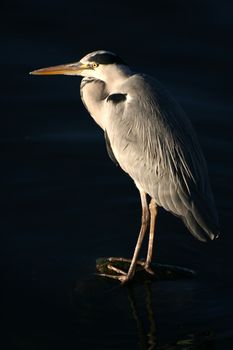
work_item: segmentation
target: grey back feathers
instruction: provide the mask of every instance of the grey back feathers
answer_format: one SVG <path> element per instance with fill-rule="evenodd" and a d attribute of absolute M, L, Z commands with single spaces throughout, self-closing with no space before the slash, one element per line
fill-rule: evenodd
<path fill-rule="evenodd" d="M 209 183 L 206 164 L 194 131 L 189 121 L 185 116 L 182 110 L 161 86 L 158 82 L 146 76 L 134 75 L 121 87 L 123 92 L 127 91 L 132 98 L 133 102 L 119 104 L 108 117 L 107 131 L 113 152 L 120 165 L 146 193 L 156 200 L 157 204 L 176 215 L 181 217 L 186 225 L 196 238 L 204 241 L 208 238 L 212 239 L 218 235 L 218 220 L 213 198 Z"/>

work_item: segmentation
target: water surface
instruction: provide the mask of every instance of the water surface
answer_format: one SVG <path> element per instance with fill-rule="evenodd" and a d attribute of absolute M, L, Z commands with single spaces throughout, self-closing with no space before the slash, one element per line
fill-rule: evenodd
<path fill-rule="evenodd" d="M 158 1 L 156 11 L 148 5 L 127 4 L 119 2 L 113 6 L 104 1 L 82 4 L 72 1 L 30 2 L 25 0 L 20 2 L 11 1 L 4 5 L 1 15 L 3 53 L 0 58 L 2 82 L 1 87 L 1 253 L 2 312 L 5 340 L 4 348 L 23 349 L 67 349 L 71 348 L 100 349 L 186 349 L 231 350 L 233 305 L 232 262 L 232 126 L 231 64 L 232 4 L 227 1 L 165 1 Z M 86 53 L 99 48 L 106 48 L 117 52 L 136 69 L 155 75 L 170 90 L 186 111 L 195 126 L 206 157 L 221 222 L 222 236 L 220 240 L 205 245 L 193 239 L 180 221 L 164 211 L 160 210 L 156 238 L 155 259 L 162 263 L 178 264 L 194 269 L 198 274 L 197 279 L 171 282 L 165 281 L 122 288 L 116 283 L 103 280 L 95 276 L 95 260 L 103 256 L 132 256 L 140 223 L 140 203 L 138 194 L 131 180 L 112 163 L 106 152 L 102 133 L 87 114 L 79 99 L 79 79 L 72 77 L 32 77 L 27 73 L 36 68 L 77 60 Z"/>

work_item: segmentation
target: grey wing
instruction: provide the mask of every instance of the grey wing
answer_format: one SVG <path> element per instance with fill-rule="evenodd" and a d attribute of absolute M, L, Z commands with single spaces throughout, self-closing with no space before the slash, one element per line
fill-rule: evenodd
<path fill-rule="evenodd" d="M 109 115 L 108 134 L 115 157 L 120 165 L 134 180 L 143 190 L 156 200 L 157 204 L 176 215 L 180 216 L 193 235 L 200 240 L 212 239 L 218 235 L 218 218 L 209 182 L 206 164 L 193 128 L 181 109 L 163 88 L 158 83 L 144 76 L 136 75 L 129 80 L 125 90 L 131 98 L 120 104 L 113 106 Z"/>
<path fill-rule="evenodd" d="M 106 130 L 105 129 L 104 134 L 106 146 L 107 151 L 110 158 L 117 166 L 119 165 L 116 159 L 112 149 L 111 146 L 109 138 Z"/>

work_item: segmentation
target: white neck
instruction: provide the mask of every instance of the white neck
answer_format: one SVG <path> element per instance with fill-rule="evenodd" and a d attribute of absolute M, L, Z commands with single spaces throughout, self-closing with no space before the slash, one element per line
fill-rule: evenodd
<path fill-rule="evenodd" d="M 94 80 L 90 80 L 90 83 L 85 77 L 82 81 L 81 86 L 81 93 L 83 102 L 92 117 L 99 126 L 103 129 L 105 129 L 105 110 L 104 108 L 105 100 L 109 94 L 116 93 L 120 93 L 119 87 L 133 74 L 130 69 L 126 66 L 122 65 L 117 66 L 115 65 L 108 65 L 101 67 L 95 72 L 95 76 L 93 75 Z"/>

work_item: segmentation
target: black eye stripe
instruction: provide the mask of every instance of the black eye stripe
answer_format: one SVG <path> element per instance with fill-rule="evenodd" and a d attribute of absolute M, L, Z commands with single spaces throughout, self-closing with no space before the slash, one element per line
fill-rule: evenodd
<path fill-rule="evenodd" d="M 96 54 L 90 57 L 89 60 L 89 61 L 93 61 L 97 63 L 98 64 L 122 64 L 126 65 L 126 64 L 121 58 L 116 55 L 109 53 L 96 53 Z"/>

